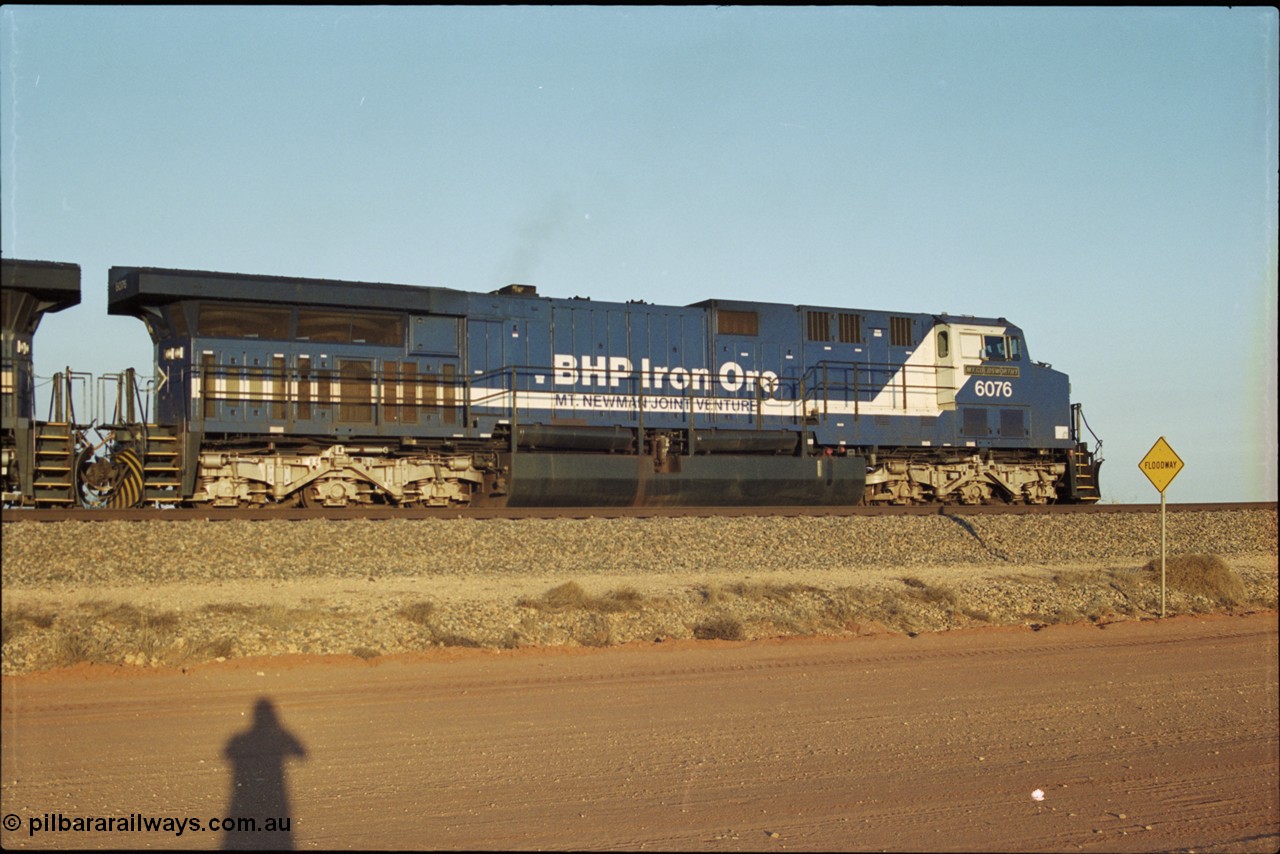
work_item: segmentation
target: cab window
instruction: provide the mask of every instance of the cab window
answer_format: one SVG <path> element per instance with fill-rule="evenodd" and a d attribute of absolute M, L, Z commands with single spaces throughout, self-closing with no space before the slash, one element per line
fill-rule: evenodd
<path fill-rule="evenodd" d="M 1002 336 L 984 336 L 984 341 L 982 358 L 987 361 L 1007 361 L 1007 356 L 1005 346 L 1006 339 Z"/>
<path fill-rule="evenodd" d="M 1022 357 L 1021 339 L 1016 336 L 984 336 L 982 358 L 987 361 L 1020 361 Z"/>

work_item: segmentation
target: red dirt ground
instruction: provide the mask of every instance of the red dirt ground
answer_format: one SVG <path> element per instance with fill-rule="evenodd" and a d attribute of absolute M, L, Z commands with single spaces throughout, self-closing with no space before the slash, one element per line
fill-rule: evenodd
<path fill-rule="evenodd" d="M 184 672 L 93 666 L 3 680 L 3 847 L 237 847 L 476 849 L 1276 851 L 1280 844 L 1280 745 L 1276 613 L 1262 615 L 948 633 L 827 641 L 666 643 L 598 650 L 443 653 L 386 660 L 279 658 L 201 666 Z M 106 817 L 200 819 L 202 829 L 35 832 L 31 829 Z M 289 817 L 289 833 L 225 835 L 208 828 L 209 818 Z"/>

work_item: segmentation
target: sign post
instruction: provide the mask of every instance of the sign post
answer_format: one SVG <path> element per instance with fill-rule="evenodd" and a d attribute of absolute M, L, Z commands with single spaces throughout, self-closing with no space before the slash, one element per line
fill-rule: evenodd
<path fill-rule="evenodd" d="M 1166 589 L 1165 581 L 1166 531 L 1166 512 L 1165 493 L 1167 488 L 1183 467 L 1183 462 L 1162 435 L 1141 461 L 1139 467 L 1159 492 L 1161 497 L 1160 518 L 1161 538 L 1160 555 L 1161 577 L 1161 617 L 1165 617 Z"/>

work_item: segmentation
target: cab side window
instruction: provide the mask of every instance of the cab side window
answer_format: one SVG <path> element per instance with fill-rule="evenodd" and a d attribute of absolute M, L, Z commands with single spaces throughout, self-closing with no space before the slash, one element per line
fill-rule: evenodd
<path fill-rule="evenodd" d="M 1002 336 L 984 336 L 984 342 L 982 358 L 987 361 L 1007 361 L 1007 356 L 1005 346 L 1006 339 Z"/>

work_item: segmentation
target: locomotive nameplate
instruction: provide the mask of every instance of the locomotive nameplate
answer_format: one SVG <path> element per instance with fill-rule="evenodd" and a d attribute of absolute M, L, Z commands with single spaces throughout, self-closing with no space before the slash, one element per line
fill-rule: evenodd
<path fill-rule="evenodd" d="M 973 365 L 966 365 L 964 371 L 966 376 L 986 376 L 1012 378 L 1016 378 L 1020 377 L 1020 368 L 1011 366 Z"/>

